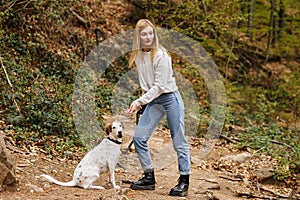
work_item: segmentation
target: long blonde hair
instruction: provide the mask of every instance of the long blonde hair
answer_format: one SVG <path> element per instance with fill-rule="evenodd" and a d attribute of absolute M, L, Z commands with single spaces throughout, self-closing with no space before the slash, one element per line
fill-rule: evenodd
<path fill-rule="evenodd" d="M 156 29 L 154 25 L 149 20 L 145 19 L 140 19 L 137 23 L 134 32 L 133 38 L 133 42 L 132 51 L 129 60 L 129 65 L 130 67 L 134 65 L 135 60 L 139 50 L 141 49 L 140 37 L 140 33 L 141 31 L 149 26 L 153 28 L 154 34 L 154 38 L 153 42 L 151 46 L 151 59 L 153 63 L 154 58 L 158 51 L 159 46 L 160 48 L 159 40 L 158 38 Z"/>

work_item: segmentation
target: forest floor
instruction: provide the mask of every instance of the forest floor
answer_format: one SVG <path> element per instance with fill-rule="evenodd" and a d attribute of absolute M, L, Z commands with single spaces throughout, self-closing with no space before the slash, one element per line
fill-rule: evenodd
<path fill-rule="evenodd" d="M 170 135 L 168 129 L 158 128 L 150 139 L 149 143 L 155 168 L 156 178 L 156 189 L 153 191 L 135 191 L 130 189 L 128 184 L 123 181 L 130 181 L 140 179 L 142 172 L 135 151 L 121 154 L 120 161 L 115 174 L 117 184 L 121 186 L 121 190 L 113 189 L 111 185 L 108 181 L 108 173 L 101 175 L 97 185 L 105 186 L 105 190 L 86 190 L 76 187 L 64 187 L 46 182 L 39 177 L 42 173 L 47 173 L 62 181 L 68 181 L 72 179 L 73 172 L 84 153 L 73 153 L 72 156 L 63 156 L 51 158 L 35 145 L 30 148 L 18 147 L 8 148 L 15 150 L 11 151 L 16 160 L 16 169 L 18 184 L 14 187 L 8 188 L 0 193 L 0 200 L 7 200 L 11 199 L 16 200 L 35 200 L 66 199 L 70 200 L 77 199 L 96 200 L 107 199 L 117 200 L 134 199 L 138 200 L 143 199 L 155 199 L 159 200 L 170 199 L 218 199 L 222 200 L 249 199 L 300 199 L 300 190 L 287 187 L 285 183 L 281 182 L 274 182 L 269 173 L 277 164 L 276 160 L 262 153 L 258 152 L 239 150 L 231 143 L 223 139 L 219 139 L 213 149 L 205 158 L 201 158 L 200 153 L 203 142 L 201 139 L 197 139 L 189 138 L 191 155 L 191 176 L 189 194 L 185 197 L 170 197 L 168 194 L 170 189 L 177 184 L 178 174 L 176 156 L 172 148 Z M 124 151 L 130 142 L 135 128 L 134 120 L 127 117 L 120 118 L 125 125 L 125 133 L 121 147 Z"/>

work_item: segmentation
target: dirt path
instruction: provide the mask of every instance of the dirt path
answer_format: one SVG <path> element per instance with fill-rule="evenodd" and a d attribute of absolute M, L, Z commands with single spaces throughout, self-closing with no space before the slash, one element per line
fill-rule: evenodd
<path fill-rule="evenodd" d="M 108 174 L 103 174 L 97 184 L 104 186 L 106 190 L 86 190 L 74 187 L 69 188 L 58 186 L 41 181 L 39 175 L 43 173 L 48 173 L 60 180 L 65 181 L 69 181 L 76 166 L 83 155 L 82 153 L 74 154 L 72 159 L 62 158 L 49 159 L 49 157 L 37 149 L 33 149 L 30 154 L 24 154 L 12 152 L 17 159 L 17 176 L 19 183 L 17 187 L 13 190 L 8 190 L 0 192 L 0 200 L 27 200 L 71 199 L 99 200 L 134 199 L 138 200 L 145 199 L 155 199 L 159 200 L 176 199 L 219 199 L 221 200 L 250 199 L 246 197 L 253 199 L 275 199 L 275 193 L 283 196 L 288 197 L 292 190 L 279 185 L 267 184 L 258 184 L 255 173 L 258 169 L 272 167 L 275 161 L 269 157 L 261 154 L 257 156 L 251 155 L 241 162 L 235 162 L 229 159 L 225 159 L 227 155 L 240 155 L 241 152 L 235 150 L 232 145 L 220 140 L 211 153 L 204 159 L 200 159 L 201 140 L 196 140 L 190 139 L 191 149 L 192 170 L 190 188 L 188 196 L 183 198 L 173 197 L 168 196 L 169 190 L 177 183 L 178 175 L 176 157 L 171 145 L 168 130 L 158 129 L 150 140 L 150 144 L 155 169 L 157 185 L 155 191 L 134 191 L 130 189 L 128 184 L 122 183 L 122 180 L 136 180 L 141 177 L 141 171 L 138 160 L 135 153 L 122 154 L 120 161 L 121 165 L 116 170 L 116 176 L 117 184 L 121 186 L 122 190 L 118 191 L 112 188 L 108 181 Z M 122 118 L 125 122 L 126 132 L 122 149 L 126 148 L 131 139 L 134 128 L 134 124 L 131 119 Z"/>

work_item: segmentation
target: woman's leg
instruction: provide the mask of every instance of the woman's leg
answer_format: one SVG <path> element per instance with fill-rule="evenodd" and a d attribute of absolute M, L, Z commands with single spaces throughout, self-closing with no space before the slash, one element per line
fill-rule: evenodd
<path fill-rule="evenodd" d="M 135 147 L 137 153 L 142 167 L 144 171 L 145 172 L 149 171 L 153 171 L 153 166 L 150 153 L 148 146 L 148 141 L 154 130 L 165 114 L 163 110 L 160 105 L 149 103 L 151 104 L 148 104 L 143 113 L 136 128 L 133 138 L 134 143 Z"/>
<path fill-rule="evenodd" d="M 173 92 L 175 93 L 168 94 L 163 101 L 162 104 L 166 112 L 169 128 L 170 130 L 173 143 L 173 146 L 177 154 L 178 162 L 178 168 L 180 175 L 186 175 L 190 174 L 190 159 L 189 146 L 185 136 L 184 121 L 184 105 L 181 97 L 179 92 Z"/>
<path fill-rule="evenodd" d="M 134 190 L 155 190 L 155 181 L 154 170 L 147 142 L 150 137 L 160 121 L 164 115 L 163 111 L 159 105 L 154 104 L 150 104 L 147 105 L 137 126 L 133 139 L 138 156 L 142 167 L 144 171 L 143 177 L 139 180 L 135 182 L 132 182 L 130 188 Z"/>
<path fill-rule="evenodd" d="M 171 189 L 169 194 L 172 196 L 186 196 L 188 191 L 189 185 L 190 163 L 190 156 L 188 143 L 185 136 L 184 121 L 184 107 L 182 99 L 179 92 L 173 92 L 173 96 L 169 96 L 169 100 L 165 100 L 164 107 L 167 114 L 167 118 L 172 138 L 174 148 L 177 153 L 178 161 L 178 167 L 180 175 L 179 180 L 178 178 L 178 183 L 175 187 Z"/>

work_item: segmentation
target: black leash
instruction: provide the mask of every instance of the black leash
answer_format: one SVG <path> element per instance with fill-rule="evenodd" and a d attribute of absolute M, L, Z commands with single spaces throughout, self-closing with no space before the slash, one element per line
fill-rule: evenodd
<path fill-rule="evenodd" d="M 136 124 L 137 126 L 139 121 L 140 115 L 142 115 L 147 105 L 142 105 L 140 111 L 139 109 L 136 113 Z M 131 149 L 131 147 L 133 144 L 133 140 L 132 140 L 126 149 L 123 153 L 127 154 Z"/>

